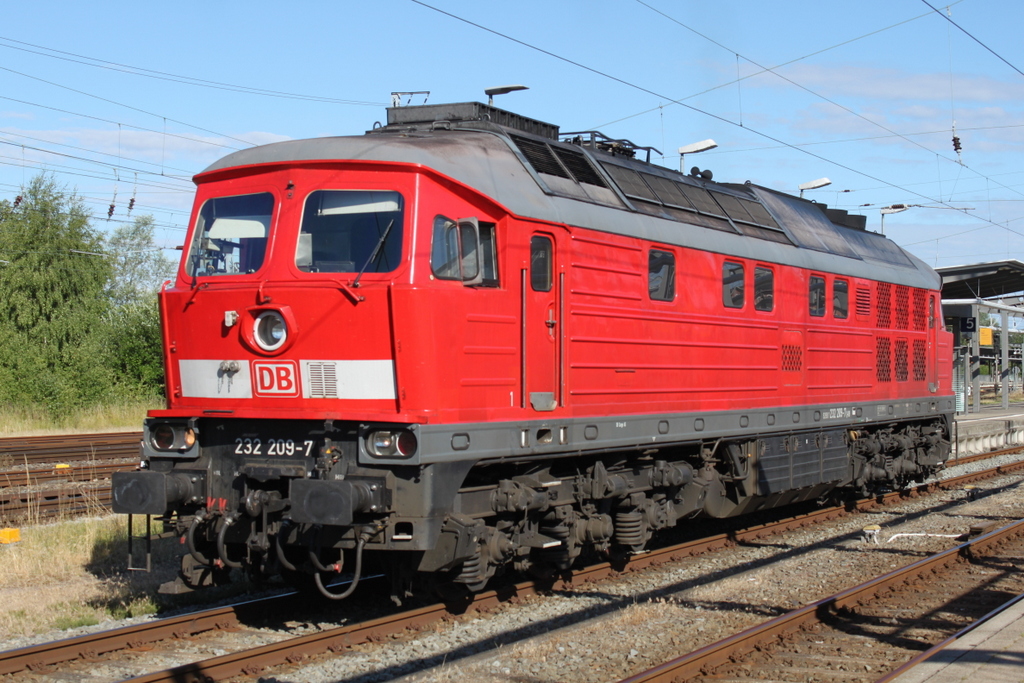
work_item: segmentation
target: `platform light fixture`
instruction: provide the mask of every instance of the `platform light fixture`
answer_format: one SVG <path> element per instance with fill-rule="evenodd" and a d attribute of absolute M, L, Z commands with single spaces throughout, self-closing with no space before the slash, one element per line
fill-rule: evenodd
<path fill-rule="evenodd" d="M 881 207 L 880 211 L 881 215 L 881 221 L 880 234 L 884 234 L 884 221 L 885 215 L 897 213 L 905 211 L 911 207 L 911 205 L 899 204 L 895 204 L 885 207 Z"/>
<path fill-rule="evenodd" d="M 831 185 L 832 181 L 826 177 L 807 182 L 799 185 L 798 188 L 800 192 L 800 197 L 802 198 L 806 190 L 810 190 L 817 189 Z"/>
<path fill-rule="evenodd" d="M 684 172 L 683 161 L 686 154 L 694 154 L 710 150 L 715 148 L 719 145 L 712 139 L 707 139 L 702 141 L 689 144 L 678 148 L 678 152 L 680 155 L 680 172 Z"/>
<path fill-rule="evenodd" d="M 489 88 L 484 91 L 488 98 L 488 105 L 493 107 L 493 97 L 496 95 L 508 94 L 506 93 L 530 89 L 526 86 L 520 85 L 508 85 L 497 87 Z"/>

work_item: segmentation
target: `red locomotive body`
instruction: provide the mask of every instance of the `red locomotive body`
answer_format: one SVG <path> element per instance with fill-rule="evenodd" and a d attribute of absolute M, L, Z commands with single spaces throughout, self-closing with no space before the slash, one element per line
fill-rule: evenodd
<path fill-rule="evenodd" d="M 556 127 L 475 103 L 390 109 L 388 125 L 361 136 L 280 143 L 235 153 L 200 174 L 191 228 L 177 279 L 161 293 L 169 406 L 146 420 L 143 470 L 115 476 L 115 510 L 170 516 L 189 545 L 182 579 L 195 586 L 233 566 L 314 577 L 322 588 L 321 573 L 340 569 L 346 554 L 379 558 L 395 576 L 399 598 L 416 575 L 429 574 L 476 588 L 501 568 L 567 568 L 584 548 L 640 550 L 654 531 L 702 514 L 724 516 L 821 496 L 840 487 L 867 490 L 901 485 L 939 469 L 948 454 L 951 413 L 951 337 L 941 326 L 939 279 L 931 269 L 881 236 L 864 230 L 863 219 L 748 183 L 730 186 L 634 160 L 637 147 L 588 132 L 561 140 Z"/>

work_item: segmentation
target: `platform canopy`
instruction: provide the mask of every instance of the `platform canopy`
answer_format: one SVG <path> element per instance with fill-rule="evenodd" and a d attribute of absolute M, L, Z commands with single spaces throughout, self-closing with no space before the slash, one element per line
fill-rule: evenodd
<path fill-rule="evenodd" d="M 985 263 L 937 268 L 937 272 L 942 276 L 942 300 L 983 299 L 1021 295 L 1024 291 L 1024 263 L 1018 260 L 1006 260 Z"/>

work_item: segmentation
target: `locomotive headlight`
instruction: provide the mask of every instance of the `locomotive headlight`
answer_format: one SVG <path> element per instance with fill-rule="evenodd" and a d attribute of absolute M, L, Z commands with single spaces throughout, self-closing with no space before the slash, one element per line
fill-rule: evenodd
<path fill-rule="evenodd" d="M 366 441 L 366 448 L 372 455 L 380 457 L 387 457 L 404 458 L 411 457 L 415 452 L 418 444 L 415 436 L 412 432 L 404 430 L 378 430 L 368 433 Z"/>
<path fill-rule="evenodd" d="M 253 335 L 256 342 L 264 351 L 273 351 L 281 347 L 287 339 L 287 326 L 283 317 L 276 311 L 265 311 L 256 318 L 254 324 Z"/>
<path fill-rule="evenodd" d="M 149 444 L 154 450 L 163 452 L 174 451 L 186 451 L 192 448 L 196 442 L 196 434 L 194 429 L 183 424 L 179 424 L 163 422 L 152 425 L 149 432 Z"/>
<path fill-rule="evenodd" d="M 152 429 L 150 433 L 150 440 L 153 448 L 159 451 L 165 451 L 174 449 L 176 438 L 175 430 L 172 425 L 164 423 L 157 426 Z"/>

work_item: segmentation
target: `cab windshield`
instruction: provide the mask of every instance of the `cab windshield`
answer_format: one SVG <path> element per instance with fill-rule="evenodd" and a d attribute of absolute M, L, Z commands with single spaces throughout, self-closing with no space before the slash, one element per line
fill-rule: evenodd
<path fill-rule="evenodd" d="M 306 201 L 295 256 L 296 267 L 303 272 L 354 273 L 376 273 L 394 271 L 401 261 L 404 205 L 402 195 L 393 191 L 320 190 L 310 194 Z"/>
<path fill-rule="evenodd" d="M 199 214 L 186 267 L 189 276 L 210 276 L 254 273 L 263 263 L 274 204 L 273 194 L 268 193 L 215 198 L 206 201 Z"/>

